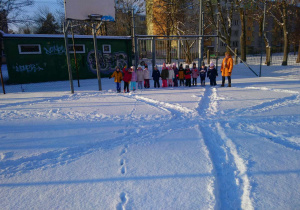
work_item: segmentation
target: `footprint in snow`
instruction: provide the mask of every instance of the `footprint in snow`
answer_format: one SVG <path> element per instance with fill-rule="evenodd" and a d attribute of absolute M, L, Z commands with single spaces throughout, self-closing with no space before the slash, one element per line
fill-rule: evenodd
<path fill-rule="evenodd" d="M 122 155 L 126 153 L 127 151 L 126 147 L 124 148 L 123 148 L 120 155 Z"/>
<path fill-rule="evenodd" d="M 126 172 L 126 168 L 123 166 L 121 169 L 121 173 L 124 175 Z"/>
<path fill-rule="evenodd" d="M 120 162 L 120 166 L 123 166 L 125 164 L 125 160 L 123 159 L 121 159 Z"/>
<path fill-rule="evenodd" d="M 118 204 L 116 209 L 119 210 L 125 210 L 125 205 L 126 205 L 128 200 L 127 195 L 125 192 L 122 192 L 120 195 L 121 202 Z"/>

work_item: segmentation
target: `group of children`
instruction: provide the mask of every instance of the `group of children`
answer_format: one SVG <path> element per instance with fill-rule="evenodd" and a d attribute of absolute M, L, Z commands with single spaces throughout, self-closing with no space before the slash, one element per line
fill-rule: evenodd
<path fill-rule="evenodd" d="M 199 71 L 194 62 L 191 70 L 187 64 L 184 69 L 182 64 L 181 63 L 178 70 L 175 63 L 171 65 L 166 65 L 164 62 L 161 73 L 158 68 L 156 64 L 152 73 L 152 77 L 154 81 L 154 88 L 160 88 L 160 84 L 159 80 L 162 79 L 162 87 L 172 87 L 185 86 L 189 87 L 193 86 L 197 86 L 197 79 L 200 75 L 201 85 L 205 87 L 205 81 L 206 75 L 210 80 L 210 85 L 215 87 L 216 83 L 216 78 L 218 75 L 218 73 L 213 62 L 210 63 L 209 68 L 206 67 L 204 62 L 203 62 Z M 116 84 L 117 92 L 121 92 L 121 81 L 124 80 L 124 92 L 129 92 L 129 88 L 134 91 L 137 89 L 135 84 L 138 84 L 138 89 L 149 88 L 150 88 L 150 75 L 147 64 L 143 71 L 142 66 L 139 65 L 136 71 L 134 66 L 127 69 L 125 66 L 123 69 L 123 75 L 119 67 L 116 67 L 116 71 L 112 74 L 110 78 L 115 78 L 114 81 Z M 177 83 L 179 79 L 179 84 Z"/>

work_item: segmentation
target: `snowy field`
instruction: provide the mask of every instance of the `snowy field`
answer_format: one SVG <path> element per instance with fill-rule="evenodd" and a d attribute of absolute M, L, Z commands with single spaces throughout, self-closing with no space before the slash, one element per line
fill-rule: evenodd
<path fill-rule="evenodd" d="M 25 92 L 15 92 L 0 96 L 0 209 L 164 209 L 289 209 L 300 209 L 300 65 L 291 65 L 287 67 L 278 66 L 263 72 L 263 77 L 257 78 L 240 64 L 234 67 L 231 88 L 216 86 L 149 89 L 128 94 L 116 94 L 113 80 L 102 79 L 103 92 L 97 91 L 97 80 L 81 80 L 81 88 L 75 87 L 75 94 L 70 94 L 69 82 L 63 82 L 23 85 Z M 221 79 L 219 75 L 218 86 Z"/>

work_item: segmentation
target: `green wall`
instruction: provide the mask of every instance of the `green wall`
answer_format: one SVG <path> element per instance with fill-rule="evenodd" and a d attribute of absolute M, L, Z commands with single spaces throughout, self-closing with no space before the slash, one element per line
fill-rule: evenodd
<path fill-rule="evenodd" d="M 49 36 L 29 35 L 4 35 L 4 48 L 7 59 L 7 63 L 9 78 L 8 83 L 12 84 L 40 82 L 66 80 L 68 80 L 68 73 L 65 50 L 64 37 L 60 35 Z M 117 37 L 98 37 L 97 39 L 100 58 L 101 72 L 103 76 L 110 74 L 114 69 L 117 64 L 122 67 L 125 65 L 131 65 L 132 61 L 131 39 L 128 37 L 121 38 Z M 80 79 L 96 78 L 96 72 L 93 40 L 92 36 L 75 36 L 75 44 L 83 44 L 85 47 L 85 53 L 76 53 Z M 20 54 L 17 46 L 21 44 L 39 44 L 41 47 L 41 54 Z M 74 58 L 74 54 L 70 52 L 72 63 L 73 80 L 77 78 Z M 111 45 L 111 53 L 102 54 L 102 45 Z M 72 40 L 69 38 L 69 44 L 72 44 Z"/>

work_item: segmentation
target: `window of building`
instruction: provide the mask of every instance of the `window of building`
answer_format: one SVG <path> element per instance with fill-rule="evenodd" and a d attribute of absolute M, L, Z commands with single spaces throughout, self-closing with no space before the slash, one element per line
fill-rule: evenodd
<path fill-rule="evenodd" d="M 238 47 L 238 41 L 233 41 L 232 44 L 233 47 Z"/>
<path fill-rule="evenodd" d="M 233 24 L 237 26 L 238 24 L 239 26 L 239 20 L 235 20 L 234 19 Z"/>
<path fill-rule="evenodd" d="M 76 53 L 85 53 L 85 45 L 83 44 L 75 44 L 75 47 Z M 74 53 L 73 49 L 73 45 L 70 44 L 69 47 L 69 51 L 70 53 Z"/>
<path fill-rule="evenodd" d="M 41 46 L 38 44 L 20 44 L 22 45 L 18 45 L 19 53 L 20 54 L 41 54 Z"/>
<path fill-rule="evenodd" d="M 103 49 L 103 53 L 111 53 L 111 45 L 102 45 Z"/>
<path fill-rule="evenodd" d="M 146 21 L 146 17 L 144 16 L 140 16 L 140 21 Z"/>

